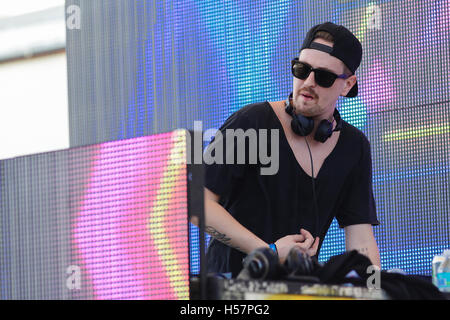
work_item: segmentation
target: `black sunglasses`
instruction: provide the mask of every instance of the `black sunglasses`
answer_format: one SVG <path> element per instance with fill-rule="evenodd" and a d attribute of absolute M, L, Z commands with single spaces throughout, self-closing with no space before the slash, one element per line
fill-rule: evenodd
<path fill-rule="evenodd" d="M 320 69 L 314 69 L 309 65 L 303 62 L 301 62 L 296 58 L 292 60 L 292 72 L 293 76 L 299 79 L 303 80 L 307 79 L 310 73 L 314 70 L 314 78 L 316 83 L 321 87 L 328 88 L 332 86 L 337 78 L 344 79 L 350 77 L 344 74 L 338 75 L 332 72 L 326 70 Z"/>

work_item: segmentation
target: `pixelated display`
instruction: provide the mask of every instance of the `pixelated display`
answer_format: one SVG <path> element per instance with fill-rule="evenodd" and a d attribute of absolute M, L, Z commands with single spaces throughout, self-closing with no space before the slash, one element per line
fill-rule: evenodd
<path fill-rule="evenodd" d="M 71 142 L 73 146 L 109 140 L 127 138 L 181 127 L 192 128 L 195 120 L 203 121 L 203 129 L 217 128 L 235 111 L 252 102 L 284 100 L 291 91 L 290 61 L 297 54 L 307 30 L 315 24 L 330 21 L 344 25 L 358 37 L 363 46 L 363 60 L 358 70 L 359 96 L 353 99 L 341 98 L 337 105 L 344 119 L 364 132 L 371 143 L 372 152 L 374 192 L 380 226 L 375 228 L 383 269 L 400 268 L 411 274 L 431 274 L 431 258 L 450 245 L 449 156 L 450 55 L 450 1 L 374 0 L 352 1 L 337 0 L 315 1 L 311 0 L 247 1 L 185 0 L 148 1 L 140 0 L 97 2 L 87 0 L 69 1 L 80 5 L 83 12 L 83 28 L 77 33 L 68 33 L 68 53 L 71 124 Z M 323 244 L 319 258 L 323 261 L 345 250 L 344 233 L 334 220 Z M 198 272 L 198 250 L 191 249 L 192 272 Z M 194 236 L 192 240 L 195 247 L 198 239 Z"/>
<path fill-rule="evenodd" d="M 167 133 L 118 141 L 1 161 L 1 230 L 2 240 L 0 249 L 1 299 L 189 299 L 188 199 L 186 141 L 186 131 L 178 130 Z"/>

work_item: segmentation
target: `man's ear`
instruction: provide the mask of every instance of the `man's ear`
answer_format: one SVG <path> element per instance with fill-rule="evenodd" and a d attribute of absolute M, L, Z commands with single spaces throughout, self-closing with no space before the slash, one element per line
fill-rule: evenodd
<path fill-rule="evenodd" d="M 346 96 L 351 89 L 355 84 L 357 80 L 356 75 L 353 75 L 345 79 L 345 86 L 342 92 L 341 93 L 342 96 Z"/>

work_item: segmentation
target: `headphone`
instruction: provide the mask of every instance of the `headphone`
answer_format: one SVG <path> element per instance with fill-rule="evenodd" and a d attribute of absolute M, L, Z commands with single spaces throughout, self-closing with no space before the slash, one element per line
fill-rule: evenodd
<path fill-rule="evenodd" d="M 294 132 L 298 135 L 303 136 L 307 136 L 313 131 L 314 127 L 314 121 L 311 117 L 306 117 L 300 114 L 296 114 L 293 107 L 290 103 L 292 96 L 292 92 L 287 99 L 285 103 L 285 112 L 292 116 L 291 127 Z M 333 116 L 336 122 L 336 126 L 333 130 L 333 123 L 325 119 L 320 122 L 315 133 L 314 138 L 315 140 L 323 143 L 331 136 L 334 131 L 340 131 L 342 127 L 341 117 L 337 109 L 334 110 Z"/>
<path fill-rule="evenodd" d="M 262 247 L 256 249 L 246 256 L 246 257 L 243 261 L 243 269 L 238 276 L 237 279 L 248 280 L 252 279 L 259 280 L 301 280 L 315 282 L 319 282 L 319 278 L 314 278 L 316 274 L 322 267 L 315 257 L 311 257 L 300 249 L 296 247 L 291 248 L 285 260 L 284 264 L 280 264 L 279 257 L 272 249 L 266 247 Z"/>
<path fill-rule="evenodd" d="M 253 279 L 257 279 L 261 280 L 268 279 L 278 279 L 282 275 L 280 267 L 278 255 L 270 248 L 265 247 L 261 247 L 256 249 L 246 256 L 246 257 L 243 261 L 243 269 L 239 275 L 238 274 L 238 279 L 242 279 L 246 280 Z"/>
<path fill-rule="evenodd" d="M 287 278 L 294 279 L 298 277 L 312 276 L 322 267 L 318 261 L 315 257 L 311 257 L 307 254 L 297 247 L 293 247 L 289 252 L 284 264 L 284 269 L 287 274 Z"/>

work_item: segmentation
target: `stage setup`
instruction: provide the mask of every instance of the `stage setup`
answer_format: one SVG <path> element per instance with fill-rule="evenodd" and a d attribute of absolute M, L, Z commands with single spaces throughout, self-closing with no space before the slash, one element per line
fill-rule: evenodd
<path fill-rule="evenodd" d="M 279 0 L 275 1 L 161 0 L 65 0 L 67 22 L 79 18 L 75 27 L 66 29 L 70 148 L 0 160 L 0 300 L 16 300 L 343 300 L 450 299 L 433 278 L 433 258 L 450 248 L 450 1 L 401 1 Z M 359 96 L 349 99 L 340 96 L 336 105 L 342 120 L 364 133 L 370 143 L 373 194 L 379 225 L 373 227 L 382 268 L 376 268 L 360 252 L 346 250 L 345 231 L 334 218 L 321 245 L 319 257 L 311 257 L 293 249 L 282 263 L 270 248 L 260 248 L 249 253 L 242 262 L 243 268 L 239 275 L 208 272 L 206 251 L 212 240 L 205 216 L 205 151 L 217 131 L 231 115 L 252 103 L 285 100 L 292 91 L 291 61 L 297 56 L 309 28 L 327 21 L 345 26 L 358 38 L 364 52 L 357 73 Z M 264 302 L 245 310 L 248 314 L 265 314 Z"/>

